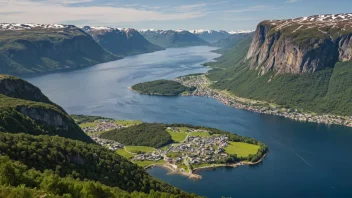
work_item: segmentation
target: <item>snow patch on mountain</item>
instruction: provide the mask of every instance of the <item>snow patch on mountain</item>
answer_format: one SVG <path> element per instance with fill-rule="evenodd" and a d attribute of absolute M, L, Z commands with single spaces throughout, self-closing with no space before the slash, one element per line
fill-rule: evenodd
<path fill-rule="evenodd" d="M 11 30 L 15 31 L 22 30 L 28 30 L 36 28 L 47 29 L 60 29 L 74 27 L 76 26 L 72 25 L 54 24 L 33 24 L 29 23 L 25 24 L 13 23 L 0 23 L 0 30 Z"/>
<path fill-rule="evenodd" d="M 230 31 L 229 34 L 237 34 L 250 33 L 255 31 L 253 30 L 240 30 L 238 31 Z"/>

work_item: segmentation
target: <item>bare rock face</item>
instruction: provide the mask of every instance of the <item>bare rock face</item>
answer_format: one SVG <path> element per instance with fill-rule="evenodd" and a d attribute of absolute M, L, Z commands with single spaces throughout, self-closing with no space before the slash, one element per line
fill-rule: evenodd
<path fill-rule="evenodd" d="M 302 17 L 297 19 L 264 21 L 259 24 L 255 32 L 251 46 L 246 57 L 249 62 L 250 69 L 257 69 L 261 76 L 271 70 L 279 74 L 290 73 L 297 74 L 309 72 L 315 72 L 330 67 L 334 67 L 337 61 L 350 61 L 352 58 L 352 14 L 339 14 L 337 15 L 317 15 L 309 17 Z"/>

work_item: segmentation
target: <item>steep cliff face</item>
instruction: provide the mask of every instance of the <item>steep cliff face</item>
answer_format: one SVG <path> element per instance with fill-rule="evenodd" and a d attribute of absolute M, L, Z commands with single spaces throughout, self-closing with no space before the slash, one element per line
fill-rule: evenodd
<path fill-rule="evenodd" d="M 0 73 L 4 73 L 18 75 L 46 72 L 50 72 L 62 69 L 67 69 L 87 66 L 118 59 L 117 57 L 106 51 L 89 35 L 75 26 L 65 25 L 49 26 L 30 24 L 4 24 L 0 24 Z"/>
<path fill-rule="evenodd" d="M 42 134 L 51 135 L 58 135 L 60 136 L 87 142 L 93 142 L 75 123 L 61 107 L 53 103 L 36 87 L 23 80 L 14 77 L 1 75 L 0 78 L 0 131 L 4 132 L 17 133 L 24 132 L 29 134 L 38 135 Z"/>
<path fill-rule="evenodd" d="M 250 60 L 249 65 L 251 69 L 256 69 L 262 75 L 269 71 L 273 71 L 279 74 L 288 73 L 298 74 L 301 73 L 310 73 L 333 67 L 339 61 L 349 61 L 352 57 L 352 14 L 338 14 L 336 15 L 318 15 L 307 17 L 303 17 L 295 19 L 263 21 L 257 26 L 252 43 L 247 55 L 246 59 Z"/>
<path fill-rule="evenodd" d="M 154 51 L 165 50 L 161 47 L 151 43 L 142 36 L 137 30 L 129 28 L 120 29 L 107 27 L 92 27 L 86 26 L 82 28 L 82 29 L 89 34 L 103 47 L 110 52 L 116 55 L 123 56 L 133 55 L 145 53 L 156 52 Z"/>

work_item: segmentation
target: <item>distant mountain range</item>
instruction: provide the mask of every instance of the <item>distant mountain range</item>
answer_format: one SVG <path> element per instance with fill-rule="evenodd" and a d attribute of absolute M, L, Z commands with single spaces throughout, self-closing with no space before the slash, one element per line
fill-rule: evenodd
<path fill-rule="evenodd" d="M 190 30 L 190 32 L 196 35 L 200 38 L 210 43 L 213 43 L 218 41 L 222 39 L 228 38 L 230 35 L 231 34 L 225 31 L 219 30 L 221 31 L 209 30 L 205 30 L 199 29 L 201 30 Z"/>
<path fill-rule="evenodd" d="M 161 47 L 151 43 L 142 36 L 137 30 L 129 28 L 125 28 L 121 29 L 106 27 L 96 27 L 84 26 L 82 29 L 87 33 L 91 35 L 100 45 L 110 52 L 116 55 L 123 56 L 133 55 L 152 52 L 158 51 L 165 49 Z"/>
<path fill-rule="evenodd" d="M 19 75 L 49 72 L 65 69 L 69 69 L 78 68 L 118 59 L 118 57 L 108 52 L 104 49 L 89 35 L 75 26 L 71 25 L 47 24 L 3 24 L 0 24 L 0 73 Z"/>
<path fill-rule="evenodd" d="M 190 31 L 182 30 L 143 30 L 139 31 L 129 28 L 94 27 L 86 26 L 80 28 L 73 25 L 51 24 L 30 24 L 0 23 L 0 73 L 15 75 L 24 75 L 40 73 L 53 72 L 63 70 L 80 68 L 105 62 L 116 60 L 121 58 L 127 56 L 164 50 L 165 48 L 210 45 L 218 47 L 227 47 L 233 44 L 240 35 L 245 33 L 208 30 L 194 30 Z"/>
<path fill-rule="evenodd" d="M 235 45 L 244 38 L 248 37 L 249 35 L 253 35 L 253 32 L 252 32 L 248 31 L 250 32 L 239 33 L 235 33 L 231 34 L 227 37 L 219 40 L 216 42 L 211 44 L 211 46 L 217 47 L 221 48 L 226 49 L 233 47 Z"/>
<path fill-rule="evenodd" d="M 176 47 L 196 46 L 205 45 L 209 45 L 209 43 L 188 31 L 184 30 L 155 30 L 152 29 L 148 30 L 141 30 L 140 33 L 149 41 L 154 44 L 165 48 Z"/>
<path fill-rule="evenodd" d="M 214 30 L 206 30 L 201 29 L 197 30 L 190 30 L 190 32 L 196 35 L 200 38 L 212 44 L 224 39 L 227 39 L 233 35 L 243 34 L 247 34 L 254 31 L 231 31 L 229 32 L 221 30 L 218 31 Z"/>

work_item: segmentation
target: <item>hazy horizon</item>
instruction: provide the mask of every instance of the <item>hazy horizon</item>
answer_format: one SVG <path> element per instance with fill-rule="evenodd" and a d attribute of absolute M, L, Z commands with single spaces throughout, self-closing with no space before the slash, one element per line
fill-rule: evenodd
<path fill-rule="evenodd" d="M 222 1 L 210 0 L 206 2 L 197 0 L 191 1 L 182 0 L 175 2 L 156 0 L 151 2 L 147 2 L 140 0 L 121 0 L 117 1 L 109 0 L 66 0 L 62 1 L 56 0 L 0 0 L 1 12 L 1 23 L 51 23 L 70 24 L 80 26 L 86 25 L 97 26 L 105 26 L 125 28 L 148 29 L 178 29 L 191 30 L 195 29 L 235 31 L 244 30 L 254 30 L 257 24 L 263 20 L 295 18 L 302 16 L 307 16 L 319 14 L 335 14 L 352 12 L 348 9 L 352 6 L 352 2 L 347 0 L 327 1 L 310 0 L 309 2 L 301 0 L 272 0 L 260 1 L 256 0 L 249 2 L 242 0 L 227 0 Z"/>

